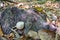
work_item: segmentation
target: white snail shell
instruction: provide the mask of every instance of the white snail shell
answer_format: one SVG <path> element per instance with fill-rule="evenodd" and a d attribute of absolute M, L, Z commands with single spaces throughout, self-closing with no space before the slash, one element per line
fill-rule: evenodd
<path fill-rule="evenodd" d="M 0 7 L 3 7 L 5 5 L 2 3 L 0 3 Z"/>
<path fill-rule="evenodd" d="M 24 27 L 24 22 L 20 21 L 22 22 L 17 22 L 16 26 L 14 26 L 18 29 L 23 29 Z"/>

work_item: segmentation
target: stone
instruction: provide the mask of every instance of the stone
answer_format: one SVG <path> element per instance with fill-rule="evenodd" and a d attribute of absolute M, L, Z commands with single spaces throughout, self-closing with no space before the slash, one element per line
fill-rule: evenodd
<path fill-rule="evenodd" d="M 51 35 L 52 32 L 48 31 L 43 30 L 45 31 L 41 30 L 39 30 L 38 33 L 39 38 L 42 40 L 53 40 L 55 39 L 51 36 L 54 34 Z"/>
<path fill-rule="evenodd" d="M 37 32 L 31 30 L 28 32 L 28 36 L 34 38 L 34 39 L 38 39 L 38 35 Z"/>

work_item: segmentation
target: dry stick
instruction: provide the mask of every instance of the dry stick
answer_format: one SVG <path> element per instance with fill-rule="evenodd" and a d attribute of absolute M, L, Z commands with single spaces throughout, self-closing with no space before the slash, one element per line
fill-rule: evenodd
<path fill-rule="evenodd" d="M 57 31 L 56 30 L 55 40 L 59 40 L 58 37 L 59 39 L 59 35 Z M 60 27 L 59 24 L 58 27 Z M 60 31 L 60 30 L 59 29 L 59 31 Z"/>
<path fill-rule="evenodd" d="M 56 30 L 55 40 L 59 40 L 58 37 L 59 39 L 59 34 L 58 33 L 60 30 L 57 32 Z M 60 27 L 59 25 L 58 27 Z"/>
<path fill-rule="evenodd" d="M 56 31 L 55 40 L 58 40 L 58 36 L 59 36 Z"/>

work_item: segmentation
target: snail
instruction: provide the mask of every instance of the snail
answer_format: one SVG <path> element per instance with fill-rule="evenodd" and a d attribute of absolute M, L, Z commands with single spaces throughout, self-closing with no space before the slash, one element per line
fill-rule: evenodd
<path fill-rule="evenodd" d="M 24 22 L 20 21 L 22 22 L 17 22 L 16 26 L 14 26 L 18 29 L 23 29 L 24 27 Z"/>

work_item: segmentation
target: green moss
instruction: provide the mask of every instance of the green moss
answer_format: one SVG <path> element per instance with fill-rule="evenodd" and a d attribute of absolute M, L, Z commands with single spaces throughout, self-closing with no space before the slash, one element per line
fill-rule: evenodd
<path fill-rule="evenodd" d="M 39 12 L 42 12 L 43 10 L 43 8 L 39 7 L 37 7 L 33 8 Z"/>

